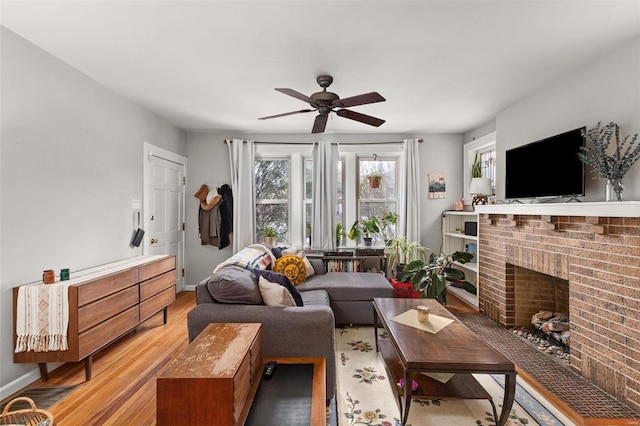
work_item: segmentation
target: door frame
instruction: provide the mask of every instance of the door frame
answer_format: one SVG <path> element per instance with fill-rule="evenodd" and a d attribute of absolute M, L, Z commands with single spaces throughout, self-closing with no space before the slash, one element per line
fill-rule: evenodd
<path fill-rule="evenodd" d="M 143 219 L 142 223 L 143 229 L 150 230 L 150 218 L 148 213 L 151 209 L 152 179 L 151 172 L 152 174 L 151 159 L 154 157 L 163 159 L 180 165 L 184 167 L 184 172 L 185 182 L 182 186 L 182 204 L 180 207 L 182 214 L 183 222 L 186 222 L 186 203 L 185 199 L 187 166 L 187 158 L 183 156 L 148 143 L 144 141 L 143 148 L 143 196 L 142 215 Z M 186 249 L 186 233 L 183 228 L 181 242 L 180 240 L 182 254 L 181 265 L 176 264 L 176 273 L 180 275 L 182 269 L 185 269 Z M 144 256 L 150 252 L 150 244 L 148 238 L 143 238 L 142 253 Z M 186 269 L 181 281 L 182 285 L 176 288 L 177 293 L 185 290 L 186 286 Z"/>

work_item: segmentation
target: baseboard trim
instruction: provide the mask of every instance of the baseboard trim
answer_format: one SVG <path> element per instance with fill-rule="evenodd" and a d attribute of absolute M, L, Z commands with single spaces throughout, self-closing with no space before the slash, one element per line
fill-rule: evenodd
<path fill-rule="evenodd" d="M 0 388 L 0 400 L 3 400 L 10 396 L 19 392 L 34 382 L 41 379 L 40 372 L 39 368 L 37 367 L 17 378 L 11 382 L 1 387 Z M 46 365 L 49 373 L 64 364 L 62 363 L 51 363 Z"/>

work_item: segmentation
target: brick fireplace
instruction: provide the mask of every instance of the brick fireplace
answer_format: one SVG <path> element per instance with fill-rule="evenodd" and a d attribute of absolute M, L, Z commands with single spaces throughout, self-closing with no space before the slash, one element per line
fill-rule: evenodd
<path fill-rule="evenodd" d="M 567 304 L 571 326 L 570 363 L 573 370 L 636 411 L 640 411 L 640 213 L 640 202 L 620 203 L 612 210 L 614 204 L 608 203 L 600 212 L 597 205 L 607 203 L 576 203 L 570 206 L 510 205 L 482 206 L 479 210 L 479 311 L 506 328 L 522 325 L 540 303 L 549 305 L 539 308 L 552 310 Z"/>

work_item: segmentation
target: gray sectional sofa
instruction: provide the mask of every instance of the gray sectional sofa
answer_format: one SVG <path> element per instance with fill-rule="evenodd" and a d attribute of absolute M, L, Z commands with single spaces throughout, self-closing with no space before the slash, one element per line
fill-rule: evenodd
<path fill-rule="evenodd" d="M 381 274 L 361 272 L 325 272 L 322 259 L 310 259 L 316 274 L 306 278 L 304 283 L 297 286 L 303 301 L 303 306 L 283 307 L 267 306 L 261 303 L 258 289 L 258 280 L 251 270 L 236 266 L 226 266 L 196 286 L 196 306 L 187 314 L 189 341 L 193 340 L 209 323 L 253 322 L 262 324 L 262 349 L 264 358 L 289 357 L 321 357 L 326 359 L 327 402 L 334 396 L 336 386 L 335 349 L 335 324 L 373 324 L 372 301 L 374 297 L 393 297 L 394 291 L 390 283 Z"/>

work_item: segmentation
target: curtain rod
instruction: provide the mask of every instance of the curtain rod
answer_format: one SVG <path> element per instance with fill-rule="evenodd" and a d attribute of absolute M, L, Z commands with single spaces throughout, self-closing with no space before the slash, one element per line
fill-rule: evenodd
<path fill-rule="evenodd" d="M 403 141 L 395 141 L 391 142 L 346 142 L 334 143 L 332 144 L 347 145 L 356 145 L 379 144 L 400 144 L 405 142 Z M 297 145 L 310 145 L 316 142 L 285 142 L 263 141 L 254 141 L 254 143 L 267 144 L 274 144 Z M 223 144 L 229 144 L 230 140 L 225 139 Z M 423 139 L 418 139 L 418 143 L 423 143 Z"/>

